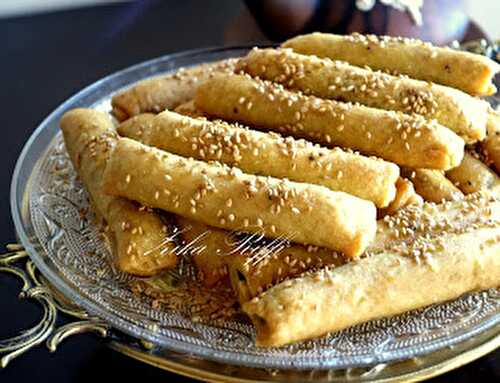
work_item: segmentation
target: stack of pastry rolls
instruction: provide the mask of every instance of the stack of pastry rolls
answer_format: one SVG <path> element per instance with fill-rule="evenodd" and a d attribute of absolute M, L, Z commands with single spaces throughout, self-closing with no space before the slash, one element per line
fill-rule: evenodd
<path fill-rule="evenodd" d="M 496 90 L 491 81 L 499 66 L 485 57 L 438 47 L 415 40 L 357 35 L 345 36 L 314 34 L 294 38 L 276 49 L 253 49 L 247 56 L 141 82 L 112 98 L 113 114 L 119 120 L 112 150 L 106 156 L 104 169 L 99 174 L 99 192 L 107 197 L 144 207 L 149 214 L 168 213 L 167 233 L 177 233 L 176 244 L 183 243 L 183 248 L 171 246 L 171 255 L 189 248 L 201 282 L 208 287 L 230 282 L 242 307 L 256 325 L 258 345 L 278 346 L 336 331 L 358 323 L 458 297 L 468 291 L 498 286 L 500 279 L 500 211 L 498 167 L 500 163 L 500 118 L 479 96 L 490 95 Z M 92 194 L 92 185 L 84 182 Z"/>
<path fill-rule="evenodd" d="M 176 262 L 175 245 L 168 226 L 168 218 L 129 200 L 106 195 L 103 188 L 102 177 L 113 150 L 119 139 L 110 117 L 105 113 L 90 109 L 75 109 L 65 113 L 60 122 L 67 150 L 75 169 L 88 192 L 92 203 L 99 218 L 104 219 L 111 233 L 110 237 L 116 258 L 116 262 L 119 268 L 125 272 L 142 276 L 149 276 L 154 275 L 164 269 L 175 266 Z"/>

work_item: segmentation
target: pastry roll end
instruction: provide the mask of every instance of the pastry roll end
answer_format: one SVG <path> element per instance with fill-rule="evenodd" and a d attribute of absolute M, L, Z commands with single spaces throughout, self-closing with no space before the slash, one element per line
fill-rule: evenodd
<path fill-rule="evenodd" d="M 113 243 L 118 267 L 121 271 L 138 276 L 149 276 L 156 275 L 161 270 L 172 268 L 176 266 L 177 257 L 173 251 L 174 243 L 169 237 L 168 222 L 164 222 L 157 214 L 143 208 L 132 202 L 121 199 L 114 199 L 108 208 L 107 221 L 114 235 Z"/>
<path fill-rule="evenodd" d="M 500 280 L 500 213 L 498 196 L 485 193 L 467 197 L 462 201 L 448 203 L 449 208 L 458 209 L 461 216 L 467 216 L 470 223 L 466 226 L 460 221 L 453 221 L 441 226 L 439 221 L 417 233 L 416 238 L 402 246 L 397 241 L 390 247 L 376 254 L 332 269 L 326 268 L 279 284 L 242 305 L 243 309 L 251 318 L 257 330 L 257 345 L 262 346 L 280 346 L 298 341 L 317 337 L 377 318 L 387 317 L 425 306 L 457 298 L 464 293 L 496 287 Z M 405 216 L 394 217 L 391 222 L 399 230 L 413 230 L 425 222 L 430 222 L 425 209 L 414 209 Z"/>
<path fill-rule="evenodd" d="M 469 194 L 481 191 L 500 191 L 500 177 L 477 157 L 477 153 L 473 152 L 468 152 L 459 166 L 446 172 L 446 175 L 453 183 L 459 189 L 465 194 Z"/>
<path fill-rule="evenodd" d="M 437 170 L 427 169 L 403 169 L 402 171 L 403 175 L 411 180 L 414 186 L 416 193 L 422 197 L 426 201 L 440 203 L 443 201 L 452 201 L 463 197 L 463 193 L 447 178 L 443 172 Z"/>
<path fill-rule="evenodd" d="M 388 207 L 379 211 L 379 215 L 383 216 L 388 215 L 392 215 L 400 209 L 412 204 L 418 205 L 422 205 L 423 201 L 422 197 L 417 194 L 415 190 L 414 186 L 412 182 L 404 178 L 400 177 L 396 183 L 396 196 L 395 198 Z"/>
<path fill-rule="evenodd" d="M 176 263 L 176 257 L 173 244 L 169 239 L 168 227 L 161 217 L 154 212 L 145 208 L 141 208 L 133 202 L 127 200 L 106 195 L 103 190 L 102 179 L 111 153 L 115 146 L 118 139 L 112 121 L 107 114 L 96 110 L 79 108 L 68 111 L 61 119 L 61 128 L 67 150 L 76 171 L 89 194 L 93 206 L 98 216 L 104 219 L 110 228 L 113 251 L 119 269 L 125 272 L 141 276 L 149 276 L 154 275 L 167 268 L 173 267 Z"/>
<path fill-rule="evenodd" d="M 232 250 L 232 237 L 230 232 L 210 227 L 202 223 L 198 222 L 178 216 L 176 221 L 180 228 L 184 247 L 190 250 L 192 259 L 197 271 L 198 280 L 206 287 L 212 287 L 221 284 L 228 285 L 228 274 L 227 259 Z"/>
<path fill-rule="evenodd" d="M 481 143 L 485 154 L 488 161 L 493 164 L 498 174 L 500 174 L 500 114 L 497 112 L 491 111 L 488 113 L 487 126 L 487 136 L 485 140 Z"/>

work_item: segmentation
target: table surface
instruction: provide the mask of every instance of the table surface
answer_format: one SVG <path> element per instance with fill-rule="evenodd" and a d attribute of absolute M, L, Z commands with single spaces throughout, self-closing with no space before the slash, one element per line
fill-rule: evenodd
<path fill-rule="evenodd" d="M 5 212 L 0 220 L 0 245 L 16 241 L 10 213 L 9 190 L 11 175 L 17 158 L 25 142 L 42 119 L 59 104 L 83 87 L 108 74 L 141 61 L 173 52 L 203 47 L 254 41 L 265 41 L 262 34 L 241 21 L 246 11 L 242 3 L 232 0 L 212 0 L 198 1 L 184 0 L 180 1 L 145 1 L 32 16 L 0 20 L 0 37 L 4 35 L 0 65 L 0 103 L 3 107 L 0 120 L 5 141 L 0 157 L 3 163 L 0 169 L 0 211 Z M 133 360 L 107 348 L 98 338 L 91 335 L 76 336 L 64 343 L 55 354 L 50 354 L 46 348 L 40 347 L 15 360 L 4 370 L 0 370 L 1 383 L 20 382 L 88 382 L 101 377 L 104 371 L 111 371 L 117 382 L 122 378 L 141 378 L 145 381 L 156 378 L 190 381 Z M 39 319 L 40 309 L 34 303 L 18 301 L 19 281 L 0 274 L 0 339 L 12 336 L 20 329 L 32 326 Z M 472 363 L 433 380 L 439 382 L 493 381 L 500 378 L 500 349 Z"/>

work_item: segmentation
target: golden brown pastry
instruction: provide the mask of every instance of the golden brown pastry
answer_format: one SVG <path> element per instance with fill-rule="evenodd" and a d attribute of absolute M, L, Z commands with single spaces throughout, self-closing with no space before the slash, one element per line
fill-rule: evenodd
<path fill-rule="evenodd" d="M 493 164 L 498 174 L 500 174 L 500 114 L 497 112 L 492 111 L 488 114 L 487 127 L 487 136 L 485 140 L 481 143 L 486 157 L 489 162 Z"/>
<path fill-rule="evenodd" d="M 463 193 L 468 194 L 480 191 L 500 191 L 500 178 L 484 163 L 473 155 L 472 152 L 464 154 L 464 158 L 459 166 L 446 172 L 446 175 Z"/>
<path fill-rule="evenodd" d="M 422 197 L 417 194 L 414 187 L 412 182 L 404 178 L 400 177 L 396 183 L 396 196 L 394 200 L 390 203 L 388 207 L 379 211 L 379 216 L 391 215 L 403 208 L 407 206 L 412 204 L 421 205 L 423 201 Z"/>
<path fill-rule="evenodd" d="M 438 203 L 445 201 L 449 201 L 461 198 L 463 197 L 463 193 L 448 179 L 442 171 L 429 169 L 410 169 L 406 168 L 402 170 L 402 174 L 406 177 L 411 180 L 417 194 L 421 196 L 426 201 Z"/>
<path fill-rule="evenodd" d="M 226 258 L 228 265 L 231 283 L 241 305 L 247 301 L 286 279 L 295 277 L 306 271 L 327 266 L 333 267 L 346 263 L 346 258 L 340 254 L 329 249 L 312 246 L 305 246 L 284 241 L 268 240 L 261 238 L 253 239 L 244 237 L 241 241 L 244 245 L 235 244 L 235 251 L 231 256 Z"/>
<path fill-rule="evenodd" d="M 376 209 L 372 203 L 341 192 L 335 192 L 321 186 L 246 174 L 235 168 L 185 158 L 147 146 L 126 138 L 121 138 L 113 152 L 103 177 L 104 190 L 109 194 L 137 201 L 149 207 L 162 209 L 215 227 L 261 234 L 273 238 L 287 238 L 299 243 L 322 246 L 343 252 L 348 256 L 356 256 L 362 253 L 374 237 L 376 228 Z"/>
<path fill-rule="evenodd" d="M 232 256 L 227 258 L 231 283 L 241 304 L 262 293 L 283 280 L 295 277 L 304 272 L 325 266 L 336 267 L 344 264 L 350 261 L 339 254 L 327 249 L 311 246 L 303 246 L 283 242 L 269 241 L 258 238 L 258 240 L 249 240 L 243 237 L 244 246 L 235 245 L 238 251 Z M 377 222 L 377 234 L 363 256 L 376 256 L 380 253 L 415 239 L 415 228 L 407 227 L 402 228 L 396 223 L 403 219 L 409 222 L 406 217 L 417 214 L 421 217 L 425 215 L 426 222 L 440 223 L 433 230 L 434 235 L 445 233 L 448 228 L 447 221 L 465 227 L 472 224 L 477 217 L 473 214 L 463 214 L 464 203 L 440 201 L 440 204 L 427 203 L 421 206 L 413 204 L 395 212 L 395 216 L 387 216 Z M 425 227 L 417 228 L 420 236 L 425 234 Z M 477 197 L 469 196 L 472 200 Z"/>
<path fill-rule="evenodd" d="M 175 246 L 169 237 L 168 223 L 163 221 L 159 215 L 132 202 L 119 198 L 112 197 L 105 194 L 102 187 L 102 177 L 112 149 L 115 147 L 118 138 L 111 120 L 107 114 L 91 109 L 74 109 L 64 114 L 60 123 L 67 149 L 75 169 L 89 194 L 93 205 L 96 209 L 98 214 L 104 219 L 110 228 L 117 264 L 121 271 L 142 276 L 154 275 L 167 268 L 173 267 L 176 263 Z"/>
<path fill-rule="evenodd" d="M 484 56 L 442 47 L 437 47 L 419 40 L 400 37 L 396 37 L 354 34 L 345 36 L 320 33 L 314 33 L 306 35 L 298 36 L 285 42 L 282 47 L 292 48 L 295 52 L 323 57 L 328 57 L 334 60 L 346 61 L 354 65 L 362 66 L 366 65 L 374 69 L 405 74 L 413 78 L 445 85 L 459 89 L 473 95 L 482 96 L 495 94 L 496 89 L 492 82 L 493 77 L 499 70 L 500 66 L 492 60 Z"/>
<path fill-rule="evenodd" d="M 418 168 L 449 169 L 458 165 L 463 157 L 464 141 L 453 132 L 434 121 L 430 122 L 417 115 L 408 115 L 398 112 L 383 110 L 308 96 L 286 90 L 280 85 L 242 75 L 224 75 L 218 74 L 199 86 L 195 98 L 196 107 L 208 114 L 227 120 L 234 120 L 253 126 L 305 138 L 330 146 L 339 146 L 358 150 L 365 154 L 374 155 L 401 165 Z"/>
<path fill-rule="evenodd" d="M 406 311 L 456 298 L 467 292 L 495 287 L 500 283 L 500 205 L 498 196 L 480 195 L 469 195 L 463 201 L 448 203 L 453 206 L 460 205 L 462 221 L 434 220 L 434 215 L 429 216 L 424 209 L 416 207 L 402 212 L 396 216 L 387 219 L 399 233 L 410 230 L 413 234 L 403 241 L 375 255 L 331 269 L 326 268 L 279 284 L 243 305 L 243 309 L 251 318 L 257 330 L 257 344 L 261 346 L 279 346 L 297 341 L 316 337 L 370 320 L 402 313 Z M 432 209 L 437 205 L 428 205 Z"/>
<path fill-rule="evenodd" d="M 157 113 L 166 109 L 173 109 L 193 98 L 198 84 L 210 77 L 215 73 L 222 72 L 232 72 L 234 68 L 235 62 L 234 58 L 213 63 L 197 65 L 191 68 L 181 69 L 172 74 L 159 76 L 143 80 L 122 92 L 112 97 L 112 112 L 120 122 L 138 114 L 152 112 Z"/>
<path fill-rule="evenodd" d="M 361 103 L 368 106 L 382 109 L 399 111 L 410 114 L 414 113 L 419 114 L 429 120 L 435 119 L 441 124 L 449 128 L 463 138 L 466 143 L 473 143 L 483 139 L 486 134 L 486 123 L 488 103 L 453 88 L 413 79 L 403 76 L 394 76 L 367 68 L 356 67 L 345 62 L 294 53 L 289 49 L 254 49 L 240 61 L 237 67 L 253 76 L 279 83 L 290 89 L 322 98 Z"/>
<path fill-rule="evenodd" d="M 198 280 L 206 287 L 212 287 L 220 283 L 225 284 L 229 282 L 228 275 L 227 258 L 233 256 L 234 243 L 236 242 L 231 233 L 223 230 L 211 227 L 199 222 L 179 216 L 176 216 L 176 222 L 180 230 L 183 241 L 183 252 L 188 251 L 191 253 L 192 259 L 197 271 Z"/>
<path fill-rule="evenodd" d="M 205 117 L 203 113 L 195 107 L 194 100 L 190 100 L 178 106 L 174 109 L 175 112 L 180 114 L 183 115 L 195 118 Z"/>
<path fill-rule="evenodd" d="M 134 139 L 147 145 L 152 146 L 186 157 L 191 157 L 205 161 L 219 161 L 228 165 L 237 167 L 247 173 L 289 179 L 293 181 L 321 185 L 333 190 L 345 192 L 373 202 L 379 207 L 386 207 L 396 196 L 396 182 L 399 176 L 399 168 L 394 164 L 375 158 L 371 158 L 344 151 L 338 148 L 332 149 L 321 148 L 306 141 L 284 138 L 277 134 L 255 131 L 236 124 L 230 124 L 220 121 L 211 121 L 189 118 L 167 110 L 157 115 L 138 115 L 122 123 L 117 129 L 120 135 Z"/>

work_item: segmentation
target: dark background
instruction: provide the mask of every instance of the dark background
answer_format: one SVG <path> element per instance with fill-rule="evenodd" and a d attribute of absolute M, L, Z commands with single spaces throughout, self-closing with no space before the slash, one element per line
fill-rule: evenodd
<path fill-rule="evenodd" d="M 3 214 L 0 220 L 0 245 L 16 241 L 10 214 L 9 199 L 9 185 L 16 159 L 28 137 L 45 116 L 59 104 L 83 87 L 112 72 L 144 60 L 173 52 L 202 47 L 259 41 L 265 42 L 264 36 L 250 19 L 243 3 L 233 0 L 183 1 L 145 1 L 0 20 L 0 36 L 2 40 L 0 51 L 0 94 L 2 141 L 0 175 L 0 210 Z M 164 381 L 177 381 L 183 378 L 140 363 L 107 348 L 102 341 L 91 335 L 73 337 L 63 344 L 56 353 L 50 354 L 46 348 L 39 347 L 16 359 L 4 370 L 0 370 L 0 382 L 86 382 L 98 381 L 109 372 L 116 382 L 124 379 L 146 381 L 160 378 Z M 20 329 L 30 327 L 39 319 L 40 310 L 34 303 L 17 299 L 20 284 L 13 278 L 0 274 L 0 339 L 12 336 Z M 498 381 L 500 374 L 500 350 L 434 380 L 440 382 Z"/>

